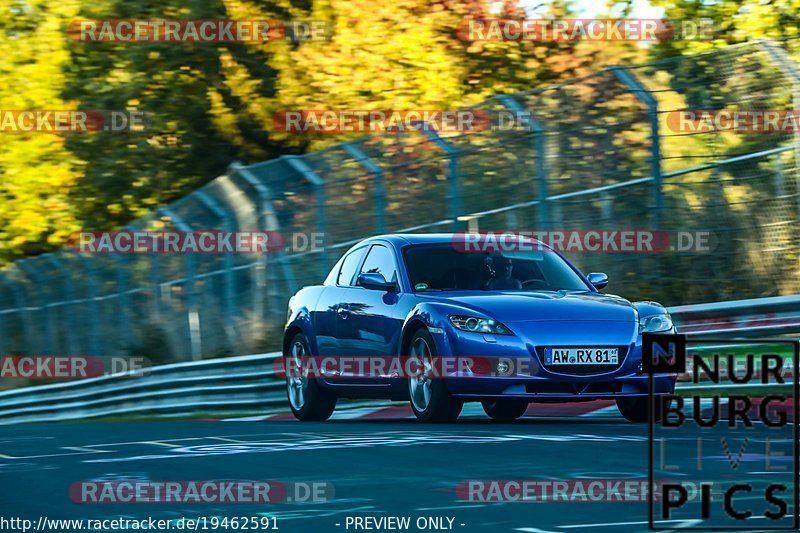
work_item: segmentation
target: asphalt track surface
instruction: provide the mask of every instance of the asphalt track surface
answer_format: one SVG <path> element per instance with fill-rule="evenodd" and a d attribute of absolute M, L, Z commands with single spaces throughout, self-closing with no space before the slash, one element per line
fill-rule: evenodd
<path fill-rule="evenodd" d="M 113 423 L 101 422 L 0 426 L 1 516 L 29 518 L 36 524 L 40 517 L 67 519 L 221 517 L 264 515 L 276 517 L 279 531 L 366 531 L 345 526 L 348 517 L 410 516 L 412 527 L 418 517 L 452 517 L 452 531 L 605 532 L 648 530 L 648 505 L 643 502 L 459 502 L 455 488 L 463 480 L 556 479 L 610 479 L 647 480 L 648 464 L 648 427 L 627 423 L 608 406 L 565 415 L 545 407 L 533 406 L 524 419 L 511 423 L 496 423 L 469 409 L 456 425 L 422 425 L 408 418 L 402 407 L 379 418 L 360 416 L 320 423 L 304 423 L 276 418 L 242 421 L 168 421 Z M 159 480 L 231 480 L 324 481 L 335 486 L 335 496 L 328 502 L 218 505 L 177 503 L 97 504 L 74 503 L 67 492 L 76 480 Z M 693 437 L 676 440 L 670 455 L 670 463 L 692 462 Z M 718 450 L 706 452 L 710 462 L 720 464 L 727 459 Z M 657 526 L 679 528 L 692 523 L 675 519 Z M 743 460 L 755 462 L 763 458 L 752 448 Z M 748 522 L 754 530 L 764 520 Z M 65 528 L 46 531 L 74 531 Z"/>

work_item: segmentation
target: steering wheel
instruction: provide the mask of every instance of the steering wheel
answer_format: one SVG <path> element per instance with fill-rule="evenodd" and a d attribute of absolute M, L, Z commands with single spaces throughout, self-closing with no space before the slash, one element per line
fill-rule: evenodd
<path fill-rule="evenodd" d="M 546 289 L 546 281 L 539 279 L 529 279 L 524 281 L 523 281 L 521 285 L 523 289 Z"/>

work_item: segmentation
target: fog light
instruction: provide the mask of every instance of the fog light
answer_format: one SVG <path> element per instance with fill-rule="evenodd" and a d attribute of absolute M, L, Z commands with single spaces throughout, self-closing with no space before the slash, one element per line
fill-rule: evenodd
<path fill-rule="evenodd" d="M 641 361 L 638 365 L 638 373 L 643 373 L 643 364 Z"/>
<path fill-rule="evenodd" d="M 500 361 L 497 365 L 497 370 L 498 374 L 506 374 L 509 370 L 510 367 L 508 363 L 504 361 Z"/>

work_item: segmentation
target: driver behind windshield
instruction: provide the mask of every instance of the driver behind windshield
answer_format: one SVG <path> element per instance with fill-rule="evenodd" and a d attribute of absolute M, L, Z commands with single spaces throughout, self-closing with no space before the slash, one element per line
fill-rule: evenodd
<path fill-rule="evenodd" d="M 489 257 L 487 263 L 490 261 L 498 266 L 496 270 L 490 266 L 489 271 L 493 274 L 487 283 L 488 290 L 520 290 L 522 286 L 521 282 L 513 276 L 513 259 L 500 257 L 496 261 Z"/>
<path fill-rule="evenodd" d="M 469 290 L 502 291 L 584 291 L 591 290 L 576 271 L 558 254 L 548 250 L 524 251 L 505 254 L 497 252 L 489 253 L 485 252 L 467 253 L 458 250 L 449 244 L 425 244 L 408 246 L 403 250 L 410 282 L 415 291 L 446 291 Z"/>

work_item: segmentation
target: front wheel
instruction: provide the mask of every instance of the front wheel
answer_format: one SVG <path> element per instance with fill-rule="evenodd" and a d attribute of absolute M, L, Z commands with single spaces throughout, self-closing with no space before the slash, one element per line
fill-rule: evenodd
<path fill-rule="evenodd" d="M 486 414 L 494 420 L 507 421 L 515 420 L 521 417 L 526 411 L 528 407 L 528 402 L 524 400 L 508 399 L 496 399 L 492 400 L 486 400 L 482 402 L 482 406 Z"/>
<path fill-rule="evenodd" d="M 621 414 L 629 421 L 635 423 L 643 423 L 647 422 L 649 417 L 648 397 L 629 397 L 627 398 L 617 398 L 616 403 Z M 654 422 L 658 422 L 661 418 L 660 400 L 659 396 L 654 398 L 655 405 Z"/>
<path fill-rule="evenodd" d="M 463 406 L 462 401 L 452 397 L 446 389 L 444 381 L 430 376 L 434 373 L 421 372 L 421 376 L 411 376 L 408 380 L 410 401 L 412 409 L 417 419 L 423 422 L 453 422 L 458 418 Z M 410 344 L 410 359 L 416 359 L 417 368 L 433 369 L 437 354 L 433 339 L 426 329 L 419 329 L 414 335 Z"/>
<path fill-rule="evenodd" d="M 307 341 L 302 333 L 298 333 L 292 339 L 284 366 L 287 370 L 286 380 L 287 384 L 287 394 L 291 410 L 296 419 L 303 421 L 323 421 L 328 419 L 332 414 L 335 408 L 337 399 L 335 395 L 322 389 L 315 380 L 307 376 L 308 369 L 307 362 L 311 356 Z"/>

